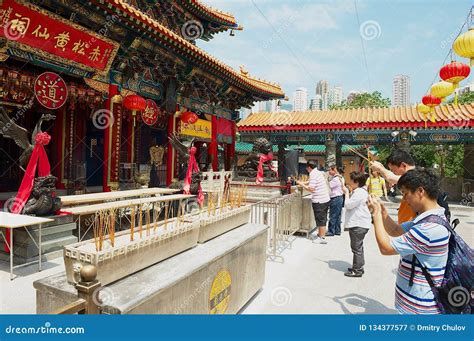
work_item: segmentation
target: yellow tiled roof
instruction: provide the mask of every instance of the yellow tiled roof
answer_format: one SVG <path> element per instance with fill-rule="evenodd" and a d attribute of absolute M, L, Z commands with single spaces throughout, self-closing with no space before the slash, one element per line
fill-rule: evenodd
<path fill-rule="evenodd" d="M 388 128 L 396 126 L 411 126 L 415 127 L 424 126 L 425 122 L 423 114 L 419 113 L 414 105 L 407 107 L 373 108 L 343 109 L 337 110 L 317 111 L 295 112 L 253 113 L 238 123 L 239 130 L 243 131 L 248 130 L 257 130 L 258 127 L 280 129 L 284 127 L 299 129 L 319 129 L 344 128 L 351 129 L 356 128 L 360 129 L 367 128 Z M 451 104 L 442 105 L 435 108 L 436 123 L 433 123 L 428 120 L 428 126 L 435 126 L 469 127 L 474 126 L 474 103 L 455 106 Z"/>
<path fill-rule="evenodd" d="M 198 0 L 189 0 L 190 3 L 197 7 L 197 8 L 211 16 L 224 21 L 231 25 L 237 25 L 236 20 L 234 16 L 230 13 L 223 12 L 205 4 Z"/>

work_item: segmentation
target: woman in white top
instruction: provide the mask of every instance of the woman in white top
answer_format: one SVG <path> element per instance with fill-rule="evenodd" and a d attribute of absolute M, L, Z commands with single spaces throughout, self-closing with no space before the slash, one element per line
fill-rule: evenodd
<path fill-rule="evenodd" d="M 351 244 L 351 248 L 353 253 L 353 264 L 344 275 L 348 277 L 362 277 L 364 270 L 363 268 L 365 263 L 364 256 L 363 241 L 366 234 L 371 226 L 371 215 L 367 206 L 367 200 L 369 195 L 365 186 L 368 175 L 362 172 L 351 172 L 348 184 L 352 191 L 352 195 L 349 197 L 349 191 L 345 187 L 345 205 L 346 211 L 345 228 L 349 230 Z"/>

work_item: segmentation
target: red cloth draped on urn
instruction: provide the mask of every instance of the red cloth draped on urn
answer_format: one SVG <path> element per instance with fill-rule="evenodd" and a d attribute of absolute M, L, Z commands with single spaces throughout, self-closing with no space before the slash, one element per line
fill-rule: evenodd
<path fill-rule="evenodd" d="M 197 151 L 196 146 L 195 148 L 194 146 L 190 148 L 190 154 L 188 167 L 184 181 L 183 189 L 183 193 L 186 194 L 190 194 L 190 187 L 193 170 L 195 172 L 199 172 L 199 168 L 196 159 L 195 155 Z M 204 201 L 204 193 L 203 195 L 201 184 L 199 184 L 198 190 L 197 201 L 201 207 Z"/>
<path fill-rule="evenodd" d="M 264 173 L 263 168 L 263 164 L 267 162 L 268 162 L 268 166 L 271 171 L 275 172 L 277 177 L 278 177 L 278 170 L 273 167 L 271 163 L 273 159 L 273 153 L 271 152 L 267 154 L 260 154 L 259 165 L 258 163 L 257 171 L 256 184 L 259 185 L 263 183 Z"/>
<path fill-rule="evenodd" d="M 17 194 L 11 207 L 11 213 L 20 214 L 31 194 L 34 182 L 36 171 L 38 168 L 38 176 L 41 177 L 50 175 L 50 165 L 44 146 L 50 143 L 51 136 L 44 132 L 36 134 L 35 139 L 35 145 Z M 11 230 L 6 228 L 6 239 L 9 241 Z M 8 245 L 5 243 L 4 249 L 8 254 L 10 251 Z"/>

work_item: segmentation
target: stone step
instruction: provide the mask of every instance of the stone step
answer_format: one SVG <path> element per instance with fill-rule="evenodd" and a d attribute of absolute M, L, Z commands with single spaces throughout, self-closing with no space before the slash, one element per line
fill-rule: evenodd
<path fill-rule="evenodd" d="M 68 245 L 78 242 L 78 237 L 70 235 L 63 237 L 51 240 L 42 242 L 42 254 L 44 254 L 62 249 L 64 245 Z M 32 242 L 27 244 L 20 244 L 14 243 L 14 258 L 17 257 L 27 261 L 31 261 L 29 260 L 38 255 L 38 250 Z M 3 240 L 0 244 L 0 253 L 8 256 L 8 254 L 4 252 L 4 243 Z"/>

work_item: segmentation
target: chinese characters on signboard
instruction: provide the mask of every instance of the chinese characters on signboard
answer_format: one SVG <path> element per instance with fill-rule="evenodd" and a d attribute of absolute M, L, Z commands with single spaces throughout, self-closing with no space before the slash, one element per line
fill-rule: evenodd
<path fill-rule="evenodd" d="M 212 123 L 209 121 L 198 119 L 195 124 L 181 122 L 180 133 L 183 135 L 195 137 L 207 140 L 210 140 L 212 135 Z"/>
<path fill-rule="evenodd" d="M 1 2 L 0 13 L 0 35 L 8 40 L 9 45 L 35 53 L 41 51 L 51 58 L 62 60 L 91 71 L 98 71 L 102 73 L 107 73 L 118 49 L 118 44 L 106 38 L 85 29 L 58 16 L 30 4 L 19 4 L 12 0 L 5 0 Z"/>
<path fill-rule="evenodd" d="M 55 73 L 51 72 L 45 72 L 37 77 L 34 87 L 34 92 L 37 99 L 43 106 L 49 109 L 57 109 L 64 105 L 67 99 L 67 88 L 66 84 L 62 78 Z"/>

